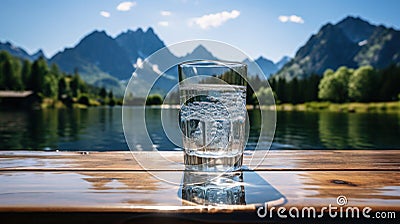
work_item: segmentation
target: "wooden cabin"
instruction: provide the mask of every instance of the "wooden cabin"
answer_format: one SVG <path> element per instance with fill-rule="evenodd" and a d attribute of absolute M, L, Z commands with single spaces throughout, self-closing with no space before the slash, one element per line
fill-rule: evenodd
<path fill-rule="evenodd" d="M 33 92 L 34 91 L 15 91 L 4 90 L 0 91 L 0 107 L 3 108 L 35 108 L 39 106 L 40 106 L 41 98 L 38 94 Z"/>

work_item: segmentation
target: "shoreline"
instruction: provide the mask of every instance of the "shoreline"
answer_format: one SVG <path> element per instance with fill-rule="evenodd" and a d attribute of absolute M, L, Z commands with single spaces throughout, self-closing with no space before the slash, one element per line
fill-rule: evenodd
<path fill-rule="evenodd" d="M 373 102 L 363 103 L 357 102 L 341 103 L 319 102 L 309 102 L 295 105 L 291 104 L 282 104 L 276 105 L 276 111 L 307 111 L 311 112 L 328 111 L 334 112 L 355 113 L 400 113 L 400 101 L 393 101 L 391 102 Z"/>
<path fill-rule="evenodd" d="M 364 102 L 366 103 L 358 102 L 339 103 L 325 102 L 309 102 L 298 104 L 285 103 L 281 104 L 271 105 L 266 105 L 261 107 L 262 110 L 290 111 L 316 112 L 325 111 L 335 112 L 352 113 L 400 113 L 400 101 L 391 101 L 389 102 Z M 44 98 L 42 102 L 39 104 L 37 109 L 45 109 L 54 108 L 56 109 L 67 108 L 67 106 L 59 100 L 52 99 L 48 98 Z M 71 104 L 71 108 L 83 108 L 104 106 L 108 106 L 107 104 L 103 104 L 93 99 L 89 99 L 89 105 L 81 104 L 75 99 Z M 166 109 L 179 109 L 181 105 L 177 104 L 163 104 L 161 105 L 146 105 L 145 108 Z M 250 105 L 246 105 L 246 110 L 252 110 L 259 109 L 259 106 Z M 116 106 L 141 107 L 144 105 L 122 105 L 122 103 L 116 103 L 115 107 Z M 2 109 L 0 106 L 0 110 Z"/>

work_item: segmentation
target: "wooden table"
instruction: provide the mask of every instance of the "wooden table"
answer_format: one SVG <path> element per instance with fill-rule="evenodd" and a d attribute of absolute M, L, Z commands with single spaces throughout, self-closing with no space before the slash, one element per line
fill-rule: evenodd
<path fill-rule="evenodd" d="M 356 207 L 360 210 L 360 218 L 352 221 L 384 222 L 393 221 L 398 223 L 400 207 L 400 150 L 281 150 L 269 152 L 264 160 L 257 158 L 261 163 L 257 168 L 244 170 L 240 172 L 242 178 L 241 187 L 243 191 L 239 205 L 217 205 L 197 204 L 187 198 L 182 199 L 182 179 L 186 174 L 182 168 L 183 152 L 163 152 L 162 156 L 171 161 L 176 162 L 176 166 L 165 167 L 157 152 L 113 152 L 47 152 L 25 151 L 0 151 L 0 217 L 1 223 L 128 223 L 132 222 L 167 223 L 196 223 L 200 221 L 231 223 L 236 222 L 248 222 L 263 223 L 284 221 L 289 223 L 305 221 L 304 219 L 282 218 L 278 216 L 295 214 L 296 210 L 315 208 L 317 215 L 324 213 L 322 218 L 310 219 L 325 222 L 344 222 L 341 217 L 331 218 L 324 207 L 335 206 L 339 215 L 340 208 Z M 257 210 L 261 215 L 265 210 L 265 202 L 269 203 L 267 208 L 276 207 L 262 219 L 257 214 Z M 134 157 L 146 160 L 150 165 L 146 165 L 150 172 L 144 170 Z M 361 213 L 366 206 L 372 209 L 368 221 Z M 337 200 L 338 196 L 346 196 L 347 204 L 339 207 Z M 396 215 L 397 218 L 377 219 L 376 212 L 388 216 Z M 165 175 L 179 184 L 169 183 L 158 178 Z M 244 156 L 245 162 L 254 155 L 248 152 Z M 287 212 L 292 208 L 292 213 Z"/>

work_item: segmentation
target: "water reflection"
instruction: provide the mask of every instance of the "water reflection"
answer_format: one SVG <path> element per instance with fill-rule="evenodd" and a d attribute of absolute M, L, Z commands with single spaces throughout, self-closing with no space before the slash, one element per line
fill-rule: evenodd
<path fill-rule="evenodd" d="M 261 177 L 257 172 L 249 170 L 244 171 L 230 172 L 222 174 L 221 173 L 205 172 L 199 172 L 183 171 L 182 185 L 177 194 L 182 198 L 182 205 L 202 205 L 206 206 L 211 205 L 264 205 L 265 202 L 275 206 L 284 204 L 288 201 L 284 195 L 270 184 L 268 182 L 265 178 Z"/>
<path fill-rule="evenodd" d="M 279 149 L 283 148 L 292 149 L 317 149 L 324 148 L 319 137 L 319 125 L 318 121 L 319 117 L 319 113 L 311 112 L 278 112 L 277 117 L 277 127 L 274 142 L 271 149 Z"/>
<path fill-rule="evenodd" d="M 327 113 L 323 112 L 318 114 L 319 136 L 321 141 L 323 145 L 327 148 L 337 149 L 348 148 L 348 127 L 349 123 L 348 119 L 348 115 L 344 114 L 334 113 Z"/>
<path fill-rule="evenodd" d="M 245 191 L 243 183 L 243 172 L 236 172 L 221 174 L 216 173 L 214 178 L 209 176 L 213 174 L 207 173 L 185 171 L 183 176 L 182 197 L 184 204 L 190 202 L 194 204 L 205 205 L 216 205 L 220 204 L 227 205 L 242 205 L 246 204 L 245 199 Z"/>
<path fill-rule="evenodd" d="M 13 149 L 48 149 L 71 150 L 128 150 L 122 127 L 122 108 L 118 107 L 111 108 L 105 107 L 78 109 L 51 109 L 31 111 L 22 111 L 4 110 L 0 111 L 0 149 L 6 150 Z M 389 114 L 314 112 L 277 112 L 277 127 L 271 149 L 375 149 L 400 148 L 400 113 Z M 133 107 L 127 110 L 127 115 L 131 117 L 131 122 L 127 127 L 132 135 L 126 137 L 130 141 L 134 141 L 135 150 L 180 150 L 176 145 L 169 141 L 163 130 L 161 119 L 161 109 L 149 108 L 145 110 L 147 128 L 151 141 L 147 139 L 147 131 L 139 129 L 138 121 L 141 111 Z M 249 110 L 250 129 L 249 140 L 245 150 L 253 150 L 257 143 L 261 128 L 269 125 L 268 112 L 265 120 L 261 121 L 261 113 L 257 110 Z M 175 111 L 171 108 L 171 113 L 165 112 L 166 124 L 171 124 L 176 120 Z M 170 129 L 169 134 L 175 139 L 180 139 L 180 131 L 177 126 Z M 268 142 L 269 139 L 261 139 L 260 142 Z"/>
<path fill-rule="evenodd" d="M 128 150 L 125 142 L 122 130 L 121 115 L 121 110 L 110 108 L 90 108 L 88 109 L 54 109 L 23 111 L 0 111 L 0 143 L 1 149 L 40 149 L 48 150 L 52 149 L 69 150 Z"/>
<path fill-rule="evenodd" d="M 373 149 L 380 148 L 387 149 L 400 148 L 400 139 L 394 136 L 400 136 L 400 131 L 399 118 L 398 114 L 370 114 L 366 113 L 362 114 L 349 113 L 351 114 L 342 113 L 320 112 L 318 121 L 319 127 L 319 137 L 324 148 L 333 149 Z"/>

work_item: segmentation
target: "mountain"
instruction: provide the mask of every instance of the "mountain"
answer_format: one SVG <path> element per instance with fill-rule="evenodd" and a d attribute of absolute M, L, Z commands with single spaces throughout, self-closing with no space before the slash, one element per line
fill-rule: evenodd
<path fill-rule="evenodd" d="M 212 60 L 219 60 L 204 46 L 200 44 L 190 52 L 183 56 L 175 56 L 165 45 L 151 27 L 144 31 L 140 28 L 135 31 L 129 30 L 118 35 L 114 38 L 108 35 L 103 31 L 94 31 L 83 37 L 76 46 L 65 49 L 57 53 L 49 59 L 49 63 L 54 63 L 58 65 L 62 71 L 73 74 L 76 70 L 87 83 L 113 90 L 114 94 L 121 95 L 124 93 L 125 87 L 133 72 L 137 71 L 137 77 L 134 81 L 140 84 L 135 92 L 147 93 L 148 87 L 152 85 L 155 78 L 157 79 L 151 91 L 163 94 L 167 93 L 170 89 L 178 83 L 177 64 L 184 61 L 201 59 Z M 19 57 L 34 60 L 45 55 L 41 49 L 34 54 L 30 55 L 21 48 L 16 47 L 9 43 L 0 43 L 0 50 L 3 49 Z M 258 57 L 249 67 L 249 72 L 254 71 L 259 72 L 255 66 L 254 62 L 258 64 L 263 72 L 268 76 L 274 73 L 278 70 L 278 66 L 271 61 L 262 57 Z M 153 55 L 156 51 L 158 51 L 158 55 Z"/>
<path fill-rule="evenodd" d="M 161 48 L 165 47 L 165 45 L 161 39 L 155 34 L 153 28 L 148 28 L 146 32 L 145 32 L 140 28 L 135 31 L 129 30 L 126 32 L 119 34 L 115 39 L 119 46 L 125 50 L 132 64 L 136 63 L 139 57 L 143 59 L 147 58 L 149 56 Z"/>
<path fill-rule="evenodd" d="M 39 50 L 35 53 L 31 55 L 31 60 L 33 61 L 39 59 L 41 57 L 46 58 L 43 51 L 41 49 Z"/>
<path fill-rule="evenodd" d="M 70 48 L 58 53 L 50 59 L 50 62 L 58 64 L 63 71 L 72 73 L 76 68 L 81 73 L 88 75 L 92 74 L 96 70 L 98 69 L 120 80 L 129 79 L 134 69 L 129 60 L 126 51 L 119 46 L 113 38 L 109 36 L 103 31 L 94 31 L 82 39 L 76 47 Z"/>
<path fill-rule="evenodd" d="M 85 81 L 91 84 L 113 90 L 113 92 L 119 95 L 123 94 L 124 90 L 124 85 L 121 84 L 119 80 L 126 80 L 130 78 L 134 68 L 130 62 L 127 54 L 125 50 L 121 48 L 113 38 L 109 36 L 103 31 L 95 31 L 84 37 L 74 48 L 68 48 L 63 51 L 59 52 L 50 59 L 50 63 L 54 63 L 58 65 L 60 69 L 66 72 L 72 73 L 77 69 L 79 73 Z"/>
<path fill-rule="evenodd" d="M 305 45 L 299 48 L 295 55 L 294 59 L 287 63 L 276 75 L 290 80 L 295 77 L 302 78 L 314 73 L 322 75 L 325 70 L 329 68 L 334 70 L 341 66 L 345 66 L 355 68 L 364 65 L 370 65 L 376 68 L 383 68 L 393 64 L 400 64 L 400 31 L 382 26 L 373 25 L 363 19 L 354 17 L 347 17 L 336 24 L 329 23 L 325 25 L 319 30 L 317 34 L 312 35 Z"/>
<path fill-rule="evenodd" d="M 103 86 L 107 88 L 112 88 L 115 93 L 123 94 L 125 88 L 125 84 L 131 77 L 139 63 L 159 49 L 165 47 L 164 43 L 154 32 L 153 28 L 148 28 L 146 33 L 140 28 L 135 31 L 129 30 L 123 33 L 119 34 L 116 38 L 112 38 L 103 31 L 94 31 L 83 38 L 75 47 L 66 49 L 61 52 L 59 52 L 50 59 L 50 62 L 58 64 L 61 70 L 72 73 L 77 68 L 84 80 L 97 86 Z M 162 65 L 155 65 L 148 69 L 150 72 L 159 71 Z M 168 58 L 175 56 L 168 51 Z M 144 79 L 147 77 L 140 77 Z"/>
<path fill-rule="evenodd" d="M 293 58 L 291 58 L 287 56 L 283 56 L 279 61 L 274 64 L 277 66 L 278 70 L 279 70 L 291 60 Z"/>
<path fill-rule="evenodd" d="M 178 84 L 178 70 L 177 65 L 180 63 L 185 61 L 202 59 L 209 60 L 219 60 L 215 56 L 202 45 L 200 44 L 189 53 L 181 57 L 177 57 L 170 52 L 168 48 L 165 48 L 157 52 L 157 55 L 152 56 L 149 61 L 145 63 L 145 67 L 141 69 L 135 71 L 138 73 L 138 77 L 140 77 L 144 80 L 151 83 L 151 80 L 155 77 L 157 77 L 157 81 L 154 83 L 152 93 L 159 93 L 163 95 L 169 92 L 172 88 Z"/>
<path fill-rule="evenodd" d="M 201 58 L 206 58 L 209 60 L 219 60 L 215 56 L 202 45 L 200 44 L 191 52 L 182 57 L 182 60 L 188 61 L 189 60 L 195 60 Z"/>
<path fill-rule="evenodd" d="M 359 65 L 371 65 L 378 68 L 384 68 L 392 64 L 400 64 L 400 31 L 396 30 L 392 28 L 387 28 L 383 26 L 378 26 L 374 31 L 370 37 L 365 41 L 363 46 L 354 58 L 354 61 Z"/>
<path fill-rule="evenodd" d="M 264 74 L 268 77 L 273 74 L 277 72 L 278 70 L 278 68 L 276 64 L 275 64 L 270 60 L 263 57 L 260 57 L 255 60 L 255 61 L 260 67 Z"/>
<path fill-rule="evenodd" d="M 3 50 L 8 52 L 12 55 L 19 58 L 26 59 L 32 61 L 38 59 L 40 56 L 45 57 L 43 52 L 44 51 L 40 50 L 32 55 L 28 54 L 25 50 L 19 47 L 15 46 L 9 42 L 4 43 L 0 42 L 0 51 Z"/>
<path fill-rule="evenodd" d="M 336 24 L 336 28 L 337 27 L 342 30 L 346 37 L 354 43 L 358 43 L 367 39 L 371 36 L 374 31 L 376 27 L 376 26 L 373 25 L 362 19 L 358 17 L 353 17 L 349 16 L 344 19 Z"/>
<path fill-rule="evenodd" d="M 281 60 L 276 63 L 272 61 L 261 56 L 254 61 L 247 59 L 246 59 L 242 62 L 248 65 L 248 75 L 250 76 L 261 75 L 259 74 L 260 72 L 259 70 L 260 68 L 264 75 L 268 78 L 274 74 L 281 68 L 289 61 L 290 61 L 290 57 L 284 56 Z"/>

